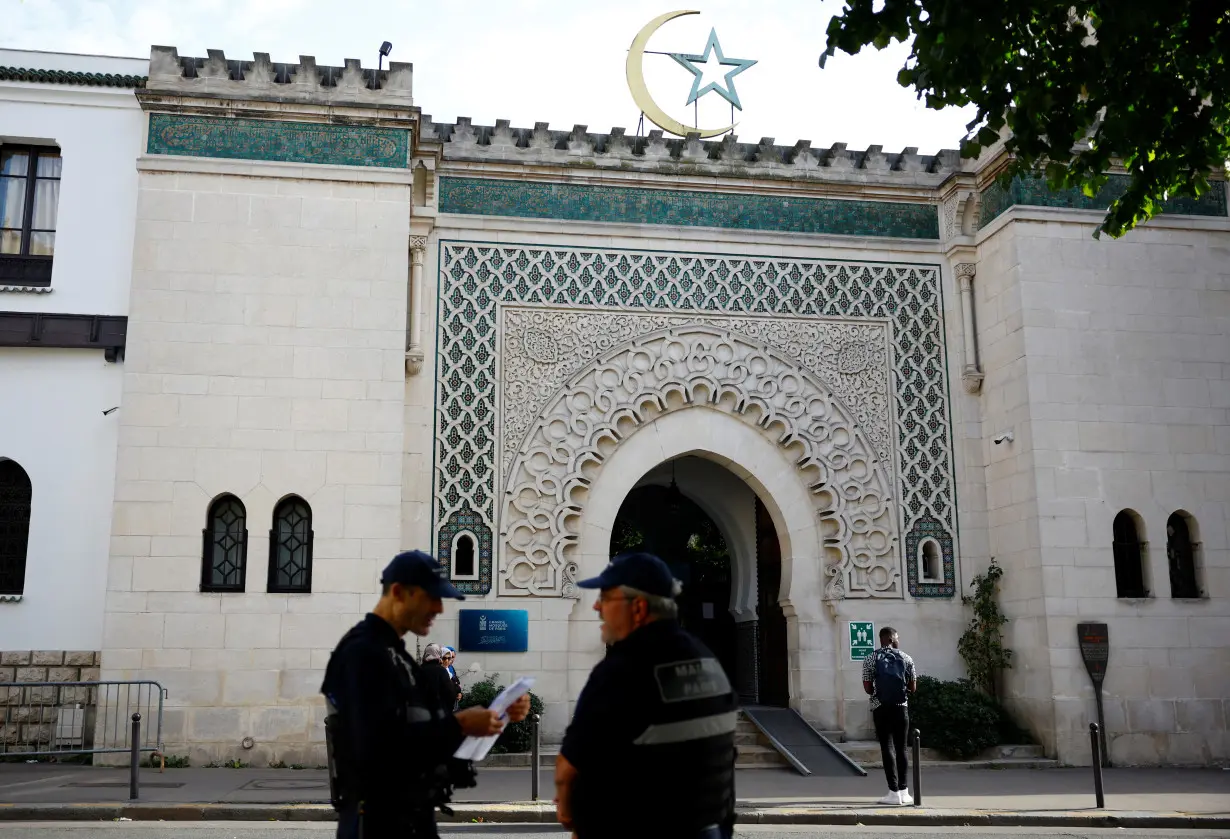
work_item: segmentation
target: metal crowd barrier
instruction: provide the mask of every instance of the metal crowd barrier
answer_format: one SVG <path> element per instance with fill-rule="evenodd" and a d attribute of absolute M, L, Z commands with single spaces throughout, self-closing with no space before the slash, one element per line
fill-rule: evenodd
<path fill-rule="evenodd" d="M 140 752 L 163 755 L 162 726 L 166 689 L 155 681 L 96 681 L 52 682 L 40 681 L 0 684 L 0 758 L 36 757 L 117 753 L 129 753 L 133 782 L 130 795 L 137 798 L 136 779 Z"/>

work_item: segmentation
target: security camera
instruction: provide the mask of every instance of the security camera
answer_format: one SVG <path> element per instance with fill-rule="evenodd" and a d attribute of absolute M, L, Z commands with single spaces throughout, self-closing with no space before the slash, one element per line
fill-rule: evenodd
<path fill-rule="evenodd" d="M 1007 431 L 998 435 L 993 438 L 993 444 L 999 445 L 1005 442 L 1013 442 L 1014 438 L 1014 435 L 1012 431 Z"/>

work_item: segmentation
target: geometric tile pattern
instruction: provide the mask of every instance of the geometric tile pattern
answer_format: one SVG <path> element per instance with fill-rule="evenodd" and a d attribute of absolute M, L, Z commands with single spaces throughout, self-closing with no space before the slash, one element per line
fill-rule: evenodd
<path fill-rule="evenodd" d="M 407 168 L 409 164 L 409 133 L 405 130 L 373 127 L 161 114 L 154 113 L 150 118 L 147 153 L 204 157 L 391 168 Z"/>
<path fill-rule="evenodd" d="M 928 204 L 707 192 L 547 183 L 448 176 L 440 179 L 439 212 L 579 221 L 709 227 L 803 233 L 925 239 L 939 239 L 938 214 L 934 205 Z"/>
<path fill-rule="evenodd" d="M 1112 202 L 1124 194 L 1130 181 L 1129 175 L 1111 175 L 1103 188 L 1092 198 L 1077 189 L 1054 191 L 1048 187 L 1044 178 L 1015 176 L 1007 190 L 996 181 L 981 192 L 980 226 L 984 226 L 1013 205 L 1022 205 L 1082 209 L 1106 210 Z M 1163 213 L 1223 217 L 1227 216 L 1226 183 L 1213 181 L 1210 189 L 1198 198 L 1176 196 L 1163 203 Z"/>
<path fill-rule="evenodd" d="M 955 597 L 955 561 L 953 540 L 942 523 L 929 516 L 925 516 L 916 521 L 906 536 L 904 558 L 907 569 L 907 583 L 910 594 L 917 599 L 930 597 L 949 598 Z M 933 539 L 940 545 L 943 563 L 943 582 L 921 583 L 918 578 L 918 547 L 925 539 Z"/>
<path fill-rule="evenodd" d="M 492 529 L 485 523 L 484 518 L 465 506 L 450 514 L 443 527 L 439 528 L 436 556 L 441 565 L 452 574 L 452 550 L 458 534 L 467 533 L 475 537 L 478 551 L 477 562 L 478 580 L 454 580 L 453 585 L 463 594 L 486 595 L 492 588 L 493 549 Z"/>
<path fill-rule="evenodd" d="M 648 312 L 885 319 L 890 322 L 893 345 L 892 392 L 901 532 L 908 534 L 921 519 L 933 518 L 955 544 L 955 497 L 945 344 L 939 269 L 934 265 L 825 262 L 790 258 L 506 244 L 441 241 L 440 250 L 435 446 L 433 461 L 433 527 L 440 536 L 455 514 L 474 515 L 489 532 L 496 532 L 497 472 L 497 304 L 520 304 L 586 307 Z M 489 581 L 491 558 L 480 558 L 480 571 Z"/>

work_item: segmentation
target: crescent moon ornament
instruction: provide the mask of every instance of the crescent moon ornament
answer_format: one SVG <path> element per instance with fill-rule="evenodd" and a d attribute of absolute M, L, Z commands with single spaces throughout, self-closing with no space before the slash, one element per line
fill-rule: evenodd
<path fill-rule="evenodd" d="M 656 102 L 650 94 L 644 78 L 643 67 L 644 52 L 650 38 L 662 25 L 676 18 L 701 13 L 695 10 L 680 10 L 658 16 L 643 27 L 634 38 L 630 47 L 626 66 L 627 82 L 635 103 L 649 120 L 667 132 L 683 137 L 690 133 L 697 133 L 702 138 L 715 137 L 733 129 L 737 122 L 720 128 L 706 129 L 690 128 L 669 116 Z"/>

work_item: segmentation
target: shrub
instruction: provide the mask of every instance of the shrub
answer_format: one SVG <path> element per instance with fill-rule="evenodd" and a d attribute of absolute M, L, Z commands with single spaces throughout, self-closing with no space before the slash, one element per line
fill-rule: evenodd
<path fill-rule="evenodd" d="M 910 725 L 920 730 L 922 747 L 935 749 L 951 759 L 963 760 L 968 759 L 1001 742 L 1001 719 L 1005 714 L 995 701 L 977 689 L 969 680 L 945 681 L 926 676 L 919 676 L 917 680 L 917 692 L 910 697 Z"/>
<path fill-rule="evenodd" d="M 493 747 L 490 753 L 523 753 L 531 750 L 533 733 L 531 720 L 527 719 L 523 721 L 507 724 L 502 734 Z M 487 708 L 505 686 L 496 684 L 494 676 L 488 675 L 465 691 L 459 704 L 460 709 L 479 706 Z M 530 695 L 531 713 L 543 714 L 544 706 L 541 699 L 531 691 Z"/>
<path fill-rule="evenodd" d="M 985 693 L 994 699 L 998 699 L 998 682 L 1003 670 L 1011 667 L 1012 651 L 1003 645 L 1002 627 L 1009 621 L 999 608 L 996 597 L 998 583 L 1004 572 L 993 559 L 986 573 L 974 577 L 970 585 L 976 592 L 971 596 L 962 596 L 963 604 L 972 608 L 974 614 L 966 630 L 958 641 L 958 652 L 965 662 L 972 682 Z"/>

